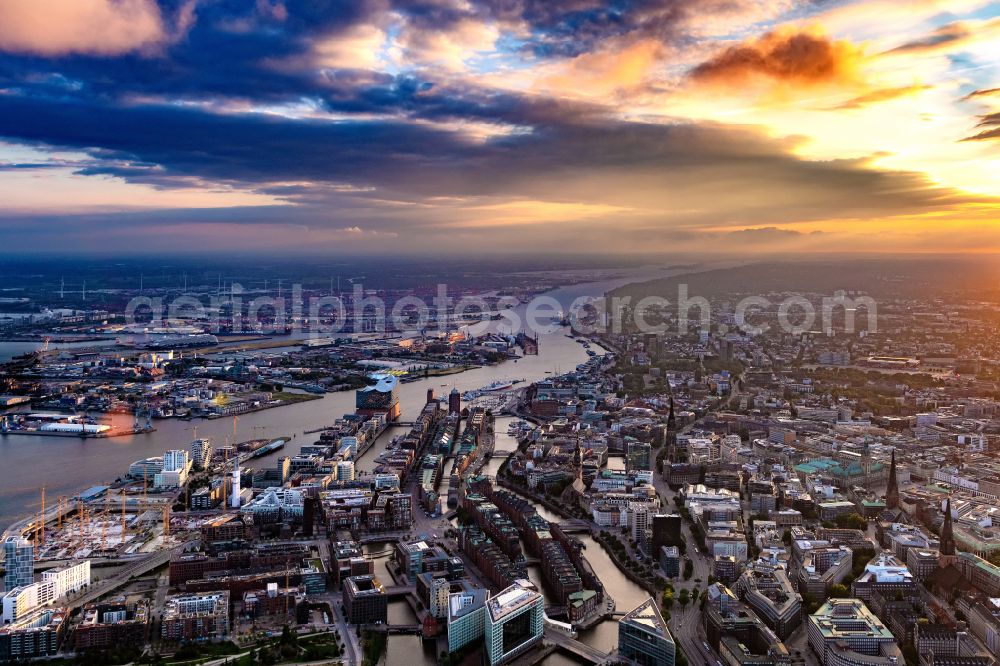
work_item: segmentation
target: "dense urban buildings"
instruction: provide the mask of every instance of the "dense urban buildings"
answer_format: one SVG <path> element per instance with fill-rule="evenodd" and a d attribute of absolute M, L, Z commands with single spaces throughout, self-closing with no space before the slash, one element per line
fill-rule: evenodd
<path fill-rule="evenodd" d="M 545 663 L 554 653 L 593 663 L 749 666 L 992 666 L 1000 643 L 1000 536 L 993 522 L 1000 496 L 1000 412 L 981 383 L 938 365 L 881 382 L 878 366 L 844 369 L 828 338 L 707 332 L 660 335 L 625 331 L 588 335 L 565 325 L 549 336 L 376 336 L 233 352 L 235 359 L 204 352 L 66 350 L 38 357 L 37 408 L 0 419 L 10 435 L 58 425 L 93 425 L 74 416 L 104 399 L 157 444 L 127 456 L 113 481 L 66 496 L 38 496 L 37 513 L 12 524 L 4 539 L 5 583 L 0 648 L 20 658 L 72 652 L 137 660 L 146 649 L 189 655 L 209 643 L 308 655 L 306 635 L 313 627 L 330 636 L 329 658 L 360 665 L 367 654 L 421 641 L 427 660 Z M 271 436 L 239 404 L 279 408 L 329 390 L 355 411 L 336 417 L 320 402 L 313 421 L 284 425 Z M 500 367 L 524 369 L 529 381 L 496 378 L 439 394 L 436 371 L 461 376 L 467 362 L 488 357 Z M 579 361 L 557 371 L 529 365 L 545 343 Z M 884 366 L 889 333 L 873 333 L 850 342 Z M 197 420 L 183 436 L 160 441 L 157 426 L 172 417 Z M 894 312 L 911 327 L 919 323 L 911 304 Z M 713 324 L 732 323 L 723 306 Z M 205 414 L 229 417 L 223 429 Z"/>

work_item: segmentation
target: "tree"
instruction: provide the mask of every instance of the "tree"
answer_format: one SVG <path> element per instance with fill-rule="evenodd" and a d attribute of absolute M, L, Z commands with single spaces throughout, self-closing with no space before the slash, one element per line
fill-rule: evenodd
<path fill-rule="evenodd" d="M 850 591 L 848 587 L 842 584 L 839 583 L 833 584 L 828 588 L 828 596 L 831 598 L 846 598 L 850 597 Z"/>
<path fill-rule="evenodd" d="M 677 601 L 683 608 L 690 602 L 689 594 L 687 589 L 682 589 L 679 594 Z"/>
<path fill-rule="evenodd" d="M 853 513 L 838 516 L 836 520 L 836 525 L 841 528 L 855 529 L 865 531 L 868 524 L 866 519 L 856 512 L 851 512 Z"/>

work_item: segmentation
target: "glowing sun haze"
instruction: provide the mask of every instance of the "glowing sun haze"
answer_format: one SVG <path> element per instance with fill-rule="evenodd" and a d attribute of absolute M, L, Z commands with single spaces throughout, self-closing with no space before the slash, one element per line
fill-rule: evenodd
<path fill-rule="evenodd" d="M 558 252 L 992 252 L 1000 249 L 1000 1 L 633 0 L 5 0 L 0 3 L 0 229 L 7 251 L 279 250 L 283 252 L 419 252 L 528 249 Z"/>

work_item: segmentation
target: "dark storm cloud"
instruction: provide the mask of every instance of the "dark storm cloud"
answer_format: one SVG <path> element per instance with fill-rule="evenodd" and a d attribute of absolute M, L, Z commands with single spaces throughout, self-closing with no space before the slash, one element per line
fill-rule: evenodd
<path fill-rule="evenodd" d="M 736 14 L 756 6 L 749 0 L 480 0 L 461 3 L 445 0 L 266 0 L 221 0 L 195 3 L 192 23 L 184 34 L 157 53 L 127 53 L 114 58 L 68 54 L 56 60 L 32 55 L 9 53 L 0 58 L 0 87 L 47 93 L 72 90 L 112 98 L 132 96 L 184 97 L 196 100 L 226 98 L 273 104 L 313 97 L 333 109 L 371 112 L 397 101 L 389 92 L 404 83 L 386 74 L 345 67 L 320 71 L 308 66 L 317 42 L 340 39 L 353 27 L 372 24 L 385 28 L 394 14 L 400 16 L 402 31 L 446 33 L 461 21 L 472 19 L 529 32 L 517 36 L 515 49 L 526 49 L 541 57 L 578 55 L 592 50 L 599 42 L 614 37 L 651 38 L 667 43 L 687 40 L 689 23 L 700 16 Z M 160 1 L 164 16 L 179 13 L 184 0 Z"/>
<path fill-rule="evenodd" d="M 245 0 L 220 0 L 197 3 L 192 24 L 183 36 L 156 54 L 137 52 L 111 58 L 88 55 L 67 55 L 56 60 L 37 56 L 8 53 L 0 56 L 0 88 L 9 87 L 29 91 L 74 90 L 88 95 L 120 98 L 130 95 L 156 95 L 197 99 L 222 97 L 267 102 L 281 102 L 313 95 L 335 94 L 342 88 L 354 85 L 350 78 L 321 79 L 305 68 L 283 68 L 276 65 L 284 59 L 307 55 L 318 38 L 332 38 L 385 10 L 389 3 L 378 0 L 295 0 L 253 3 Z M 173 13 L 182 1 L 160 2 L 164 13 Z M 284 7 L 277 13 L 273 7 Z"/>
<path fill-rule="evenodd" d="M 182 225 L 310 225 L 333 230 L 358 227 L 388 236 L 405 229 L 421 228 L 419 242 L 443 236 L 451 243 L 478 214 L 499 229 L 488 204 L 517 199 L 572 206 L 600 205 L 639 216 L 632 227 L 600 213 L 579 223 L 581 237 L 641 235 L 669 229 L 680 238 L 708 225 L 738 230 L 724 236 L 748 242 L 794 238 L 796 233 L 767 225 L 946 209 L 966 199 L 913 173 L 874 170 L 861 160 L 806 161 L 793 155 L 794 142 L 766 138 L 758 129 L 698 122 L 662 124 L 623 120 L 618 108 L 486 88 L 469 75 L 454 75 L 404 61 L 376 72 L 351 64 L 330 68 L 317 60 L 317 44 L 349 38 L 358 26 L 445 33 L 469 20 L 493 22 L 517 32 L 504 54 L 527 51 L 542 58 L 586 53 L 610 39 L 684 43 L 698 17 L 746 13 L 759 3 L 749 0 L 469 0 L 342 0 L 202 0 L 189 30 L 158 52 L 102 57 L 69 54 L 56 59 L 0 54 L 0 139 L 46 149 L 71 149 L 89 156 L 83 163 L 47 162 L 83 175 L 110 176 L 159 188 L 234 188 L 275 197 L 295 205 L 157 211 L 22 217 L 0 212 L 6 230 L 25 240 L 43 231 L 56 238 L 63 229 L 73 238 L 98 225 L 109 233 Z M 693 79 L 716 82 L 756 75 L 797 83 L 834 80 L 848 74 L 853 52 L 842 43 L 811 34 L 773 33 L 723 51 L 694 71 Z M 546 231 L 561 245 L 566 230 L 554 225 Z M 163 3 L 165 15 L 176 15 L 183 1 Z M 26 164 L 0 165 L 0 170 L 41 168 Z M 851 100 L 856 106 L 879 101 L 870 96 Z M 479 244 L 470 230 L 461 244 Z"/>
<path fill-rule="evenodd" d="M 190 108 L 59 102 L 6 96 L 0 98 L 0 136 L 22 142 L 89 151 L 97 161 L 81 173 L 110 175 L 163 187 L 190 185 L 191 179 L 260 188 L 313 183 L 321 197 L 324 185 L 376 189 L 374 196 L 422 197 L 503 195 L 546 198 L 554 193 L 576 200 L 608 201 L 616 205 L 660 206 L 677 191 L 699 191 L 710 180 L 727 191 L 738 187 L 754 193 L 773 191 L 773 208 L 808 216 L 935 207 L 960 200 L 953 192 L 933 187 L 914 174 L 874 171 L 857 161 L 806 162 L 789 154 L 793 144 L 766 139 L 750 129 L 707 124 L 665 125 L 615 121 L 536 124 L 530 131 L 483 140 L 433 126 L 402 121 L 364 121 L 332 122 L 283 118 L 260 114 L 221 115 Z M 293 199 L 305 193 L 294 189 L 283 194 Z"/>
<path fill-rule="evenodd" d="M 532 32 L 527 46 L 539 56 L 575 56 L 591 50 L 595 44 L 607 39 L 628 36 L 632 38 L 652 38 L 665 42 L 681 42 L 689 39 L 691 24 L 701 17 L 737 15 L 757 8 L 750 0 L 614 0 L 607 2 L 600 0 L 473 0 L 472 4 L 479 13 L 495 20 L 526 23 Z"/>

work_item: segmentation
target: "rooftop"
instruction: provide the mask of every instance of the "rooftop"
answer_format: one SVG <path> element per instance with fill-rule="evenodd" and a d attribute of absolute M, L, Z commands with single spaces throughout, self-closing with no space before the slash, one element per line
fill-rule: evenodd
<path fill-rule="evenodd" d="M 490 615 L 496 620 L 515 611 L 532 604 L 537 599 L 541 599 L 541 596 L 530 581 L 524 580 L 518 580 L 512 585 L 489 599 L 487 605 Z"/>
<path fill-rule="evenodd" d="M 455 593 L 449 595 L 449 622 L 456 619 L 463 617 L 485 606 L 488 594 L 487 590 L 483 589 L 474 589 L 472 590 Z"/>
<path fill-rule="evenodd" d="M 351 589 L 356 596 L 361 595 L 376 595 L 383 594 L 384 590 L 383 586 L 377 577 L 370 575 L 358 576 L 348 577 L 345 582 Z"/>
<path fill-rule="evenodd" d="M 665 622 L 659 611 L 655 602 L 652 598 L 649 598 L 639 606 L 628 613 L 622 618 L 621 622 L 642 628 L 647 631 L 655 633 L 668 639 L 673 640 Z"/>
<path fill-rule="evenodd" d="M 819 628 L 825 639 L 869 638 L 894 640 L 894 636 L 888 629 L 867 607 L 861 599 L 830 599 L 814 613 L 810 617 L 810 621 Z"/>

